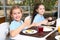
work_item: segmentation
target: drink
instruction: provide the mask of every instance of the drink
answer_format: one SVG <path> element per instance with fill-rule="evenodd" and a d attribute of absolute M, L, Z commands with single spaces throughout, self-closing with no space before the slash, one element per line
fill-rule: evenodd
<path fill-rule="evenodd" d="M 38 31 L 39 33 L 43 32 L 43 27 L 39 26 L 38 27 Z"/>
<path fill-rule="evenodd" d="M 60 33 L 60 26 L 58 26 L 58 33 Z"/>

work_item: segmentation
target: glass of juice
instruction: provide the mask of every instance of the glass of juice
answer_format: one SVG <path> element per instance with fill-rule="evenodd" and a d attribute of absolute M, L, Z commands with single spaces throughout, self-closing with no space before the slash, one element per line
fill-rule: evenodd
<path fill-rule="evenodd" d="M 43 27 L 42 26 L 38 26 L 38 32 L 41 33 L 43 32 Z"/>
<path fill-rule="evenodd" d="M 60 26 L 58 26 L 58 33 L 60 33 Z"/>

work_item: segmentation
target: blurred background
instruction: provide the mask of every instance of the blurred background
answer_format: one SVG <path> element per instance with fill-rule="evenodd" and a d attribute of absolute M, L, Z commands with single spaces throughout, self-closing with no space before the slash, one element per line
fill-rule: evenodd
<path fill-rule="evenodd" d="M 22 17 L 23 21 L 25 17 L 29 15 L 32 15 L 32 11 L 35 4 L 38 3 L 42 2 L 45 6 L 46 11 L 44 15 L 45 17 L 52 16 L 53 17 L 55 12 L 56 14 L 58 11 L 58 0 L 0 0 L 0 23 L 4 22 L 5 21 L 9 21 L 9 13 L 12 6 L 16 4 L 21 6 L 23 10 L 23 19 Z"/>

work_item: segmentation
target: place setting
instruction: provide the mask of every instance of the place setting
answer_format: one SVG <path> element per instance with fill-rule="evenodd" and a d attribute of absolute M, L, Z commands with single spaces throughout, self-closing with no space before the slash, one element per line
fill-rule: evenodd
<path fill-rule="evenodd" d="M 22 33 L 28 35 L 34 35 L 35 34 L 47 32 L 47 33 L 53 31 L 53 28 L 49 26 L 39 26 L 35 27 L 23 30 Z"/>
<path fill-rule="evenodd" d="M 55 38 L 56 40 L 60 40 L 60 33 L 57 32 Z"/>
<path fill-rule="evenodd" d="M 27 30 L 23 30 L 22 33 L 27 34 L 33 34 L 37 33 L 37 30 L 31 29 L 25 29 Z"/>

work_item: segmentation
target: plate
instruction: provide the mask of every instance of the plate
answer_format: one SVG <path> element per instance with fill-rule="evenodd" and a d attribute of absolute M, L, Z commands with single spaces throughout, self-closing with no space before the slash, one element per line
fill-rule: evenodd
<path fill-rule="evenodd" d="M 25 34 L 33 34 L 37 33 L 37 30 L 29 29 L 27 30 L 26 30 L 21 31 Z"/>
<path fill-rule="evenodd" d="M 54 39 L 60 40 L 60 35 L 58 35 L 54 37 L 56 38 Z"/>
<path fill-rule="evenodd" d="M 52 31 L 53 29 L 49 27 L 44 27 L 43 31 L 46 32 Z"/>

